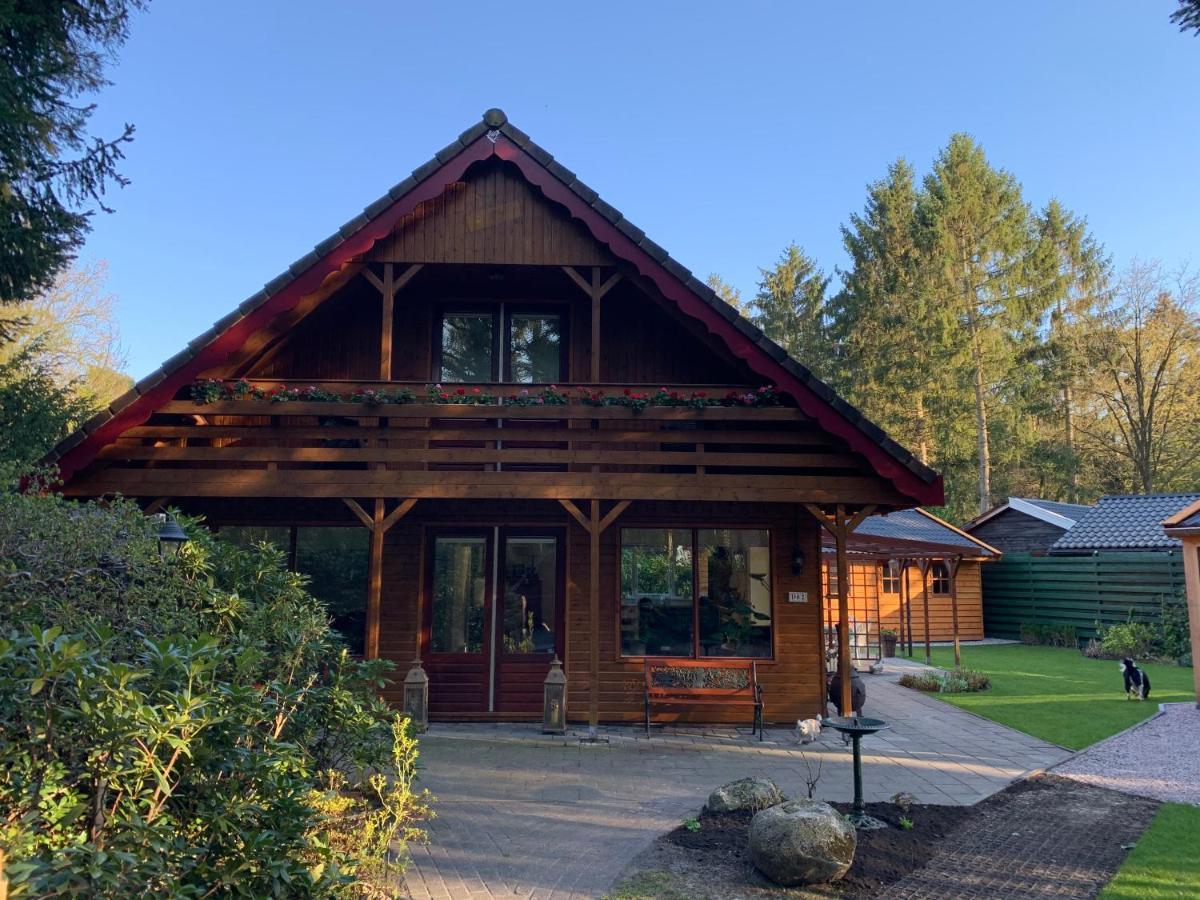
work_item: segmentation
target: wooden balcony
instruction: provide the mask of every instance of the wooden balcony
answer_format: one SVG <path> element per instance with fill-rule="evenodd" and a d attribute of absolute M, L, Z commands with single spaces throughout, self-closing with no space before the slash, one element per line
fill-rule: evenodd
<path fill-rule="evenodd" d="M 319 497 L 696 499 L 750 501 L 877 502 L 892 489 L 796 408 L 783 405 L 637 405 L 638 394 L 653 395 L 662 385 L 560 385 L 569 402 L 538 405 L 532 398 L 511 402 L 521 385 L 453 385 L 443 389 L 453 402 L 470 398 L 475 388 L 499 397 L 494 403 L 428 402 L 429 385 L 386 382 L 288 382 L 283 388 L 315 387 L 346 396 L 358 391 L 412 392 L 413 402 L 376 404 L 242 398 L 203 403 L 180 398 L 163 405 L 147 423 L 130 429 L 101 451 L 97 465 L 68 488 L 69 494 L 121 493 L 132 496 Z M 701 393 L 710 399 L 754 392 L 746 385 L 665 386 L 685 399 Z M 625 399 L 618 406 L 583 402 L 583 392 Z M 274 381 L 254 385 L 268 391 L 281 385 Z"/>

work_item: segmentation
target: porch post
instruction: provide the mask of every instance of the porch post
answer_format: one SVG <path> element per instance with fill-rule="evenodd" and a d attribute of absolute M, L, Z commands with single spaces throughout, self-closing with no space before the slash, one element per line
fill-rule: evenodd
<path fill-rule="evenodd" d="M 849 568 L 846 547 L 846 518 L 844 505 L 839 504 L 836 508 L 834 533 L 838 574 L 838 599 L 840 640 L 839 645 L 839 672 L 841 676 L 841 707 L 842 715 L 852 714 L 851 670 L 848 625 Z"/>
<path fill-rule="evenodd" d="M 391 513 L 385 514 L 385 500 L 377 497 L 374 502 L 373 513 L 369 515 L 353 498 L 342 498 L 345 504 L 370 532 L 366 628 L 364 638 L 364 657 L 369 659 L 378 658 L 380 612 L 381 602 L 384 537 L 389 529 L 415 506 L 417 499 L 413 498 L 404 499 Z"/>
<path fill-rule="evenodd" d="M 599 602 L 600 586 L 600 504 L 598 499 L 591 499 L 590 504 L 589 529 L 590 551 L 589 576 L 589 619 L 590 629 L 589 644 L 590 666 L 589 717 L 589 729 L 595 729 L 598 723 L 599 684 L 600 672 L 599 658 L 600 622 Z"/>
<path fill-rule="evenodd" d="M 925 664 L 931 667 L 931 632 L 929 606 L 930 602 L 930 591 L 929 574 L 933 560 L 929 558 L 923 558 L 917 561 L 921 573 L 922 585 L 925 656 Z"/>
<path fill-rule="evenodd" d="M 950 587 L 954 657 L 956 668 L 961 666 L 961 658 L 959 628 L 957 586 L 957 574 L 963 557 L 959 556 L 946 561 L 947 568 L 950 576 Z"/>
<path fill-rule="evenodd" d="M 913 655 L 913 632 L 911 602 L 911 588 L 907 574 L 911 566 L 911 560 L 905 558 L 901 563 L 901 583 L 903 592 L 902 599 L 904 607 L 904 617 L 906 621 L 907 643 L 907 655 L 910 660 Z"/>

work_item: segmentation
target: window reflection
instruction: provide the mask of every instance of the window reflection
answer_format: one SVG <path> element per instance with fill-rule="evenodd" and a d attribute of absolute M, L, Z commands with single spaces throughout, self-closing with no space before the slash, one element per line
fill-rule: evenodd
<path fill-rule="evenodd" d="M 446 313 L 442 319 L 440 380 L 447 382 L 489 382 L 494 380 L 493 369 L 494 342 L 493 337 L 493 317 L 491 313 Z"/>
<path fill-rule="evenodd" d="M 621 564 L 621 631 L 622 653 L 628 655 L 694 656 L 693 577 L 691 531 L 683 529 L 624 529 L 622 533 Z"/>
<path fill-rule="evenodd" d="M 509 348 L 509 380 L 520 383 L 553 383 L 561 378 L 561 344 L 562 336 L 561 317 L 557 315 L 537 314 L 512 314 L 510 321 Z"/>
<path fill-rule="evenodd" d="M 506 653 L 553 653 L 555 648 L 557 565 L 557 540 L 552 537 L 512 537 L 504 540 L 504 570 L 503 645 Z"/>
<path fill-rule="evenodd" d="M 697 537 L 699 634 L 701 654 L 705 656 L 766 657 L 771 656 L 771 608 L 769 544 L 767 531 L 723 529 L 719 530 L 700 530 Z"/>
<path fill-rule="evenodd" d="M 483 648 L 484 621 L 483 616 L 486 592 L 486 539 L 482 537 L 456 537 L 435 538 L 431 633 L 431 651 L 441 653 L 480 653 Z"/>

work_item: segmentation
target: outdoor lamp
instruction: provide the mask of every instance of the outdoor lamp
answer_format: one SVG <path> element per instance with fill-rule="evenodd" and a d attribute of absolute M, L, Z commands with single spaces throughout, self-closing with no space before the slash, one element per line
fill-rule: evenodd
<path fill-rule="evenodd" d="M 798 577 L 803 575 L 805 560 L 805 555 L 802 549 L 798 546 L 793 548 L 791 564 L 791 572 L 793 576 Z"/>
<path fill-rule="evenodd" d="M 542 732 L 550 734 L 566 734 L 566 703 L 567 681 L 560 659 L 555 654 L 543 685 L 544 693 Z"/>
<path fill-rule="evenodd" d="M 428 702 L 429 680 L 424 670 L 419 655 L 413 659 L 413 664 L 405 678 L 403 692 L 403 710 L 417 732 L 423 732 L 427 729 L 428 719 Z"/>
<path fill-rule="evenodd" d="M 159 556 L 164 559 L 176 559 L 181 548 L 189 539 L 186 533 L 173 518 L 164 513 L 159 513 L 152 518 L 158 525 Z"/>

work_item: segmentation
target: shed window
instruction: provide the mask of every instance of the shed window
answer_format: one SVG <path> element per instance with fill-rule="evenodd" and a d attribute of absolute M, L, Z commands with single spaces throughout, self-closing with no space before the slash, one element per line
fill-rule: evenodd
<path fill-rule="evenodd" d="M 769 531 L 753 529 L 656 529 L 623 529 L 621 549 L 621 653 L 628 656 L 727 657 L 766 658 L 772 653 Z"/>
<path fill-rule="evenodd" d="M 939 595 L 949 595 L 951 592 L 951 580 L 949 570 L 947 566 L 944 562 L 938 562 L 933 565 L 931 572 L 932 582 L 932 593 Z"/>
<path fill-rule="evenodd" d="M 882 584 L 882 591 L 886 594 L 899 594 L 901 591 L 901 583 L 902 571 L 900 562 L 897 560 L 889 560 L 883 565 Z"/>

